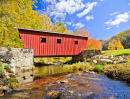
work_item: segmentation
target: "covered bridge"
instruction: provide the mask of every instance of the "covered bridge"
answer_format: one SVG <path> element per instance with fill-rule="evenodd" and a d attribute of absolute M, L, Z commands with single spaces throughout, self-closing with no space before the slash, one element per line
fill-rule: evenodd
<path fill-rule="evenodd" d="M 37 57 L 54 57 L 52 56 L 56 57 L 71 56 L 79 55 L 82 51 L 86 49 L 88 37 L 87 36 L 83 36 L 70 34 L 54 32 L 46 31 L 37 30 L 33 29 L 21 28 L 16 27 L 18 30 L 20 35 L 20 39 L 21 38 L 24 45 L 24 48 L 28 48 L 33 49 L 34 53 L 34 56 Z"/>

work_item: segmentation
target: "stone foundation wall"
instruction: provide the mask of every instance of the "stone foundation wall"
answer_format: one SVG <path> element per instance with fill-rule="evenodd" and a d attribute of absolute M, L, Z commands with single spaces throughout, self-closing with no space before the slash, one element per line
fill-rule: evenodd
<path fill-rule="evenodd" d="M 82 51 L 79 55 L 75 56 L 72 57 L 72 62 L 77 62 L 82 61 L 80 62 L 84 61 L 84 58 L 87 58 L 85 59 L 89 58 L 93 57 L 93 56 L 101 54 L 101 50 L 86 50 Z"/>
<path fill-rule="evenodd" d="M 9 64 L 9 68 L 11 73 L 15 73 L 16 78 L 18 78 L 19 83 L 23 83 L 33 80 L 33 76 L 32 78 L 33 72 L 32 74 L 33 68 L 33 50 L 31 49 L 17 48 L 1 47 L 0 48 L 0 58 L 2 63 L 7 63 Z"/>

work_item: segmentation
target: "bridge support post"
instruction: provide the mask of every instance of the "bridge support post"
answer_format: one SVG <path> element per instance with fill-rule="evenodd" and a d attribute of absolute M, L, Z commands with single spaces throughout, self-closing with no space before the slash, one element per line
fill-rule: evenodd
<path fill-rule="evenodd" d="M 72 61 L 73 63 L 81 61 L 82 63 L 84 60 L 85 59 L 90 58 L 96 55 L 97 55 L 101 54 L 101 50 L 86 50 L 82 51 L 79 55 L 73 56 L 72 57 Z"/>

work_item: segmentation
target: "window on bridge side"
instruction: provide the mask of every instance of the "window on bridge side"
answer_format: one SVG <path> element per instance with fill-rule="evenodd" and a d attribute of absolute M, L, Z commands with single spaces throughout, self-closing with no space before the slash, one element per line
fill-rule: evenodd
<path fill-rule="evenodd" d="M 78 41 L 75 41 L 75 44 L 78 45 Z"/>
<path fill-rule="evenodd" d="M 61 43 L 61 39 L 57 39 L 57 43 Z"/>
<path fill-rule="evenodd" d="M 41 38 L 41 42 L 46 42 L 46 38 Z"/>

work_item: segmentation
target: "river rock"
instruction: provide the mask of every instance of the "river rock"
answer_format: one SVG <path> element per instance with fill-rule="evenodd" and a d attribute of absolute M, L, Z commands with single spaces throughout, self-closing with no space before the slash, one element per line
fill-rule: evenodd
<path fill-rule="evenodd" d="M 97 60 L 93 60 L 93 63 L 97 64 Z"/>
<path fill-rule="evenodd" d="M 108 59 L 100 59 L 99 58 L 98 63 L 112 63 L 112 60 Z"/>
<path fill-rule="evenodd" d="M 124 60 L 121 56 L 117 56 L 115 60 L 116 61 L 123 61 Z"/>
<path fill-rule="evenodd" d="M 10 79 L 9 75 L 7 74 L 2 74 L 3 78 Z"/>
<path fill-rule="evenodd" d="M 3 89 L 4 94 L 11 93 L 12 91 L 12 89 L 6 86 L 4 86 Z"/>
<path fill-rule="evenodd" d="M 81 73 L 89 73 L 89 71 L 87 70 L 85 70 Z"/>
<path fill-rule="evenodd" d="M 63 94 L 61 92 L 57 91 L 51 91 L 47 93 L 44 97 L 46 99 L 62 99 Z"/>
<path fill-rule="evenodd" d="M 113 59 L 113 55 L 112 54 L 109 58 L 109 59 Z"/>
<path fill-rule="evenodd" d="M 113 61 L 113 64 L 122 63 L 127 63 L 127 60 L 122 60 L 124 61 Z"/>
<path fill-rule="evenodd" d="M 100 56 L 99 60 L 100 59 L 108 59 L 110 57 L 106 56 Z"/>
<path fill-rule="evenodd" d="M 0 96 L 4 96 L 3 89 L 3 87 L 0 87 Z"/>
<path fill-rule="evenodd" d="M 87 73 L 95 75 L 96 73 L 92 71 L 90 71 Z"/>
<path fill-rule="evenodd" d="M 99 55 L 96 55 L 92 57 L 91 57 L 90 61 L 91 59 L 94 60 L 99 59 Z"/>
<path fill-rule="evenodd" d="M 59 81 L 61 82 L 59 83 L 67 83 L 68 81 L 68 79 L 64 79 Z"/>

